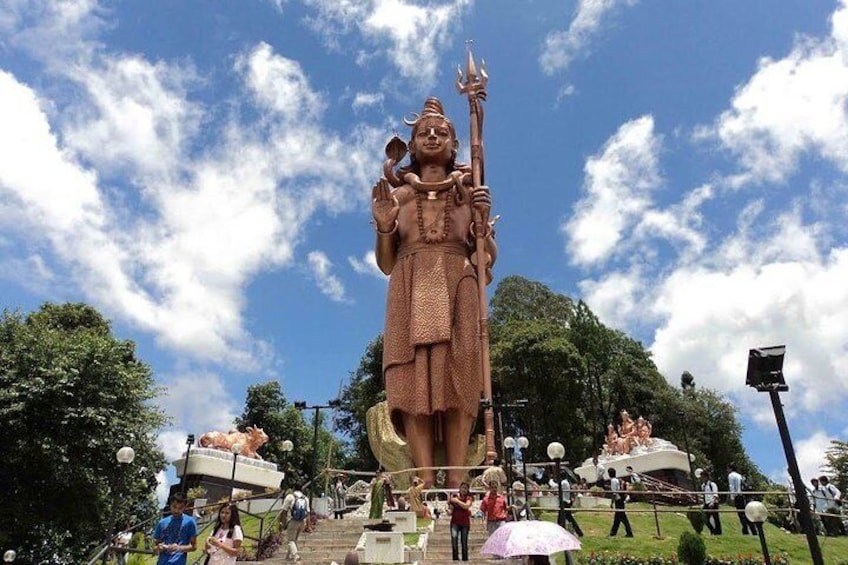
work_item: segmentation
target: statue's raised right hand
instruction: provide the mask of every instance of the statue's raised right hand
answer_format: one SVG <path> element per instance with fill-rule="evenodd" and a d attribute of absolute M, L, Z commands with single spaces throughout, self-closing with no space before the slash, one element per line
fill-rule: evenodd
<path fill-rule="evenodd" d="M 379 232 L 388 233 L 393 231 L 399 212 L 399 204 L 397 199 L 391 192 L 391 186 L 385 178 L 380 178 L 374 186 L 372 190 L 372 213 L 376 227 Z"/>

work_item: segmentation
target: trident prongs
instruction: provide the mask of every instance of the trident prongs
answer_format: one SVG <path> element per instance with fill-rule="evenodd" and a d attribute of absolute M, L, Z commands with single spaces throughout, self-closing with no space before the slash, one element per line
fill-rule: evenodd
<path fill-rule="evenodd" d="M 465 80 L 463 83 L 463 73 L 461 67 L 457 66 L 457 75 L 456 88 L 460 94 L 475 93 L 485 89 L 489 78 L 486 69 L 484 60 L 481 60 L 481 66 L 479 76 L 471 47 L 473 40 L 467 40 L 467 65 L 465 75 Z"/>

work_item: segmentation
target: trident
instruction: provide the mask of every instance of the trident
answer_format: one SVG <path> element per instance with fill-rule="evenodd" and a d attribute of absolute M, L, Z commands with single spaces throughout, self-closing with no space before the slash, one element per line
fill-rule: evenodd
<path fill-rule="evenodd" d="M 475 208 L 471 233 L 475 237 L 476 251 L 471 257 L 477 271 L 481 359 L 481 368 L 484 389 L 481 403 L 484 407 L 484 421 L 486 445 L 486 462 L 491 465 L 497 456 L 495 444 L 494 417 L 494 409 L 492 399 L 487 297 L 486 293 L 487 277 L 487 269 L 492 262 L 485 248 L 486 240 L 492 233 L 487 212 Z M 482 101 L 486 99 L 485 88 L 488 82 L 488 75 L 485 68 L 485 61 L 481 61 L 479 76 L 474 59 L 470 39 L 467 43 L 467 64 L 464 83 L 462 70 L 458 65 L 456 87 L 459 93 L 468 97 L 470 111 L 470 139 L 472 182 L 474 192 L 484 186 L 484 164 L 482 138 L 483 114 Z"/>

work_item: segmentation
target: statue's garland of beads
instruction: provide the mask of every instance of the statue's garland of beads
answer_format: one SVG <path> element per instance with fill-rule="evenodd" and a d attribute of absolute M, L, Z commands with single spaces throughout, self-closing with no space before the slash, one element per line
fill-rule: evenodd
<path fill-rule="evenodd" d="M 419 234 L 424 241 L 431 244 L 442 243 L 449 232 L 451 224 L 451 211 L 454 197 L 452 189 L 448 189 L 445 200 L 445 206 L 443 211 L 444 217 L 442 234 L 435 236 L 430 236 L 424 225 L 423 208 L 422 198 L 424 193 L 416 190 L 416 205 L 417 219 Z M 438 215 L 434 223 L 438 222 Z"/>

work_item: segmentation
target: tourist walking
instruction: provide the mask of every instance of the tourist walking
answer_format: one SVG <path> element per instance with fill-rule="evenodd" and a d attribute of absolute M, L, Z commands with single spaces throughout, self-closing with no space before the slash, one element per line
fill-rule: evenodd
<path fill-rule="evenodd" d="M 335 519 L 343 519 L 344 512 L 346 508 L 346 497 L 347 489 L 345 485 L 345 475 L 340 474 L 336 476 L 336 481 L 333 487 L 332 493 L 332 500 Z"/>
<path fill-rule="evenodd" d="M 737 514 L 740 522 L 743 535 L 757 535 L 756 530 L 752 523 L 748 520 L 745 514 L 745 509 L 746 501 L 742 486 L 743 478 L 733 463 L 728 466 L 728 483 L 729 497 L 732 503 L 737 510 Z"/>
<path fill-rule="evenodd" d="M 158 556 L 157 565 L 186 565 L 188 553 L 196 550 L 197 525 L 193 517 L 189 516 L 184 513 L 187 503 L 186 495 L 178 492 L 172 496 L 169 506 L 171 515 L 160 520 L 155 529 L 153 537 L 155 541 L 154 552 Z"/>
<path fill-rule="evenodd" d="M 712 535 L 722 535 L 722 529 L 720 515 L 718 511 L 719 505 L 718 485 L 711 479 L 709 471 L 703 471 L 701 476 L 702 480 L 702 489 L 704 493 L 703 508 L 705 512 L 706 524 L 708 529 Z"/>
<path fill-rule="evenodd" d="M 499 493 L 498 485 L 495 481 L 488 485 L 488 491 L 481 503 L 480 510 L 485 517 L 487 533 L 491 534 L 507 520 L 507 501 L 504 495 Z"/>
<path fill-rule="evenodd" d="M 565 523 L 570 523 L 576 535 L 582 537 L 583 533 L 571 511 L 574 503 L 574 493 L 572 489 L 571 484 L 568 478 L 563 478 L 560 484 L 562 491 L 562 498 L 560 502 L 562 511 L 558 513 L 558 522 L 561 527 L 565 527 Z M 553 488 L 557 488 L 556 482 L 552 480 L 548 484 Z"/>
<path fill-rule="evenodd" d="M 461 561 L 468 561 L 468 539 L 471 522 L 471 514 L 470 509 L 473 501 L 473 497 L 469 492 L 470 487 L 468 483 L 464 482 L 460 484 L 458 493 L 450 497 L 449 502 L 449 507 L 451 511 L 450 529 L 451 535 L 452 559 L 455 561 L 459 560 L 459 547 L 461 544 Z"/>
<path fill-rule="evenodd" d="M 239 516 L 238 507 L 234 504 L 228 502 L 223 504 L 219 507 L 217 519 L 211 535 L 207 538 L 205 550 L 208 555 L 205 565 L 234 565 L 241 550 L 240 548 L 244 538 Z"/>
<path fill-rule="evenodd" d="M 831 484 L 827 476 L 823 475 L 819 477 L 819 481 L 825 500 L 825 512 L 827 515 L 823 516 L 822 519 L 826 535 L 832 536 L 845 535 L 845 529 L 841 519 L 841 492 L 835 485 Z"/>
<path fill-rule="evenodd" d="M 283 515 L 288 518 L 284 526 L 286 533 L 287 549 L 286 560 L 295 561 L 301 561 L 298 550 L 297 543 L 300 533 L 304 530 L 304 525 L 309 516 L 309 501 L 301 491 L 297 490 L 285 497 L 282 507 Z"/>
<path fill-rule="evenodd" d="M 816 527 L 817 533 L 824 533 L 824 527 L 821 514 L 825 512 L 826 506 L 826 497 L 824 491 L 821 487 L 817 477 L 813 477 L 811 480 L 812 489 L 810 491 L 810 501 L 811 507 L 814 513 L 814 523 Z"/>
<path fill-rule="evenodd" d="M 500 459 L 496 458 L 491 466 L 487 467 L 482 474 L 481 479 L 484 485 L 488 485 L 493 482 L 497 482 L 499 490 L 507 483 L 507 476 L 502 466 L 502 462 Z"/>
<path fill-rule="evenodd" d="M 613 467 L 607 471 L 610 478 L 610 489 L 612 493 L 613 501 L 613 506 L 615 509 L 615 516 L 609 536 L 616 537 L 620 525 L 624 525 L 626 537 L 633 537 L 633 534 L 630 523 L 625 511 L 625 498 L 626 494 L 622 486 L 622 482 L 616 475 L 616 471 Z"/>

